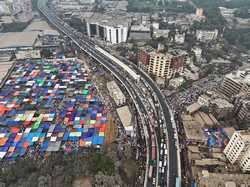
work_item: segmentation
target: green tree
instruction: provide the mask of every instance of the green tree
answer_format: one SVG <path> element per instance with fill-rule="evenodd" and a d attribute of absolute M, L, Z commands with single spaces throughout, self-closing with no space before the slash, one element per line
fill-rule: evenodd
<path fill-rule="evenodd" d="M 101 153 L 92 153 L 94 154 L 90 156 L 89 164 L 89 168 L 88 168 L 91 172 L 91 173 L 95 174 L 99 171 L 103 172 L 104 174 L 113 175 L 114 173 L 115 166 L 113 160 L 111 159 L 107 156 Z"/>

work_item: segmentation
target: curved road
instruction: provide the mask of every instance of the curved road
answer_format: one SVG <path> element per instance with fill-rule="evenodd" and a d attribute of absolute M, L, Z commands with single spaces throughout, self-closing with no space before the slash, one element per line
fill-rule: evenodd
<path fill-rule="evenodd" d="M 58 19 L 54 14 L 48 14 L 49 10 L 46 5 L 47 0 L 38 0 L 38 6 L 39 10 L 45 15 L 52 24 L 62 31 L 72 39 L 76 44 L 81 46 L 82 49 L 95 59 L 100 62 L 116 76 L 124 85 L 131 95 L 133 100 L 136 100 L 137 104 L 135 103 L 140 113 L 148 114 L 144 104 L 138 93 L 133 87 L 134 83 L 131 86 L 131 82 L 135 82 L 122 77 L 124 76 L 118 72 L 123 71 L 114 65 L 116 63 L 112 63 L 112 59 L 110 59 L 97 52 L 94 48 L 95 44 L 92 41 L 85 37 L 81 40 L 71 31 L 62 23 L 57 23 L 52 21 Z M 165 98 L 157 86 L 147 74 L 135 66 L 133 66 L 134 70 L 140 75 L 142 79 L 146 81 L 150 88 L 156 96 L 158 100 L 166 126 L 167 130 L 168 150 L 168 167 L 166 183 L 164 183 L 168 185 L 161 185 L 166 186 L 174 187 L 175 183 L 176 177 L 180 176 L 180 166 L 178 140 L 175 135 L 176 131 L 175 123 L 173 119 L 173 116 L 165 100 Z M 154 141 L 160 142 L 161 138 L 159 135 L 163 130 L 159 125 L 155 128 L 157 132 L 150 132 L 148 124 L 147 128 L 150 133 L 149 136 L 149 141 L 150 143 L 153 134 L 157 134 L 157 140 Z M 159 170 L 158 161 L 159 161 L 157 158 L 156 181 L 156 186 L 158 186 L 158 168 Z M 157 149 L 157 157 L 159 157 L 159 149 Z M 146 184 L 148 185 L 145 177 Z M 159 142 L 157 146 L 160 146 Z M 147 177 L 147 171 L 146 174 Z"/>

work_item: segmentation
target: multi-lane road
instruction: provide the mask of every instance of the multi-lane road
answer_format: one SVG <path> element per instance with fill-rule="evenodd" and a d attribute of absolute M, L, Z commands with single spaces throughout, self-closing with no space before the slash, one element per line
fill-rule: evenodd
<path fill-rule="evenodd" d="M 92 40 L 85 36 L 79 37 L 79 34 L 75 30 L 65 23 L 51 10 L 47 6 L 48 0 L 38 0 L 38 8 L 48 21 L 60 31 L 67 36 L 82 50 L 106 68 L 121 82 L 128 92 L 133 100 L 143 122 L 144 137 L 146 141 L 147 157 L 146 162 L 144 186 L 167 186 L 174 187 L 176 184 L 176 179 L 180 180 L 180 170 L 179 149 L 177 133 L 172 113 L 165 100 L 164 96 L 157 86 L 147 74 L 134 65 L 127 61 L 121 61 L 107 52 L 95 44 Z"/>

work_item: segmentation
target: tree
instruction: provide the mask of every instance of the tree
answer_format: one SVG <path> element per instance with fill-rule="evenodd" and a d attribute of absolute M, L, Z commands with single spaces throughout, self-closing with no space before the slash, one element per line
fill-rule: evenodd
<path fill-rule="evenodd" d="M 104 174 L 113 175 L 114 173 L 115 166 L 113 160 L 112 160 L 107 156 L 101 153 L 93 153 L 90 157 L 89 163 L 89 167 L 88 169 L 92 172 L 90 173 L 95 174 L 99 171 L 103 172 Z"/>

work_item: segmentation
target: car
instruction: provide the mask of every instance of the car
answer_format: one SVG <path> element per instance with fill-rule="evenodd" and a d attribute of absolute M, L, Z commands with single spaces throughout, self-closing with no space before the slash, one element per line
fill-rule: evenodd
<path fill-rule="evenodd" d="M 153 180 L 152 184 L 155 185 L 156 183 L 156 179 L 154 177 Z"/>
<path fill-rule="evenodd" d="M 163 149 L 160 150 L 160 155 L 163 155 Z"/>
<path fill-rule="evenodd" d="M 168 153 L 168 150 L 166 148 L 165 150 L 165 155 L 169 154 Z"/>
<path fill-rule="evenodd" d="M 163 148 L 163 141 L 162 142 L 160 146 L 161 148 Z M 163 139 L 162 139 L 163 140 Z"/>
<path fill-rule="evenodd" d="M 159 161 L 159 167 L 162 167 L 162 161 Z"/>
<path fill-rule="evenodd" d="M 163 168 L 167 166 L 167 160 L 165 158 L 164 163 L 164 167 Z"/>

